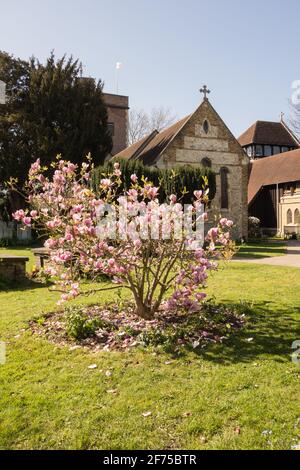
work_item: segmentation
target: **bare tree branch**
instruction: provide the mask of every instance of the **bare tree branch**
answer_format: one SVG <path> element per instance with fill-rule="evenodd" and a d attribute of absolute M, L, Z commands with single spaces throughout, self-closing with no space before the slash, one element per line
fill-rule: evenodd
<path fill-rule="evenodd" d="M 141 110 L 131 109 L 129 115 L 129 136 L 128 134 L 129 146 L 141 139 L 147 134 L 149 127 L 149 119 L 147 114 L 142 108 Z"/>
<path fill-rule="evenodd" d="M 290 108 L 291 112 L 291 115 L 288 121 L 288 123 L 292 130 L 297 136 L 298 137 L 300 137 L 300 104 L 295 104 L 291 102 L 293 101 L 289 101 Z"/>
<path fill-rule="evenodd" d="M 132 109 L 129 114 L 129 144 L 131 145 L 141 139 L 155 130 L 159 131 L 159 132 L 171 125 L 176 121 L 176 117 L 171 114 L 170 108 L 158 107 L 160 108 L 153 108 L 149 114 L 143 109 L 138 110 L 136 109 Z"/>
<path fill-rule="evenodd" d="M 151 132 L 155 129 L 159 131 L 159 132 L 168 127 L 174 123 L 176 119 L 176 116 L 172 115 L 171 110 L 172 109 L 168 108 L 161 107 L 159 108 L 153 108 L 149 117 L 149 131 Z"/>

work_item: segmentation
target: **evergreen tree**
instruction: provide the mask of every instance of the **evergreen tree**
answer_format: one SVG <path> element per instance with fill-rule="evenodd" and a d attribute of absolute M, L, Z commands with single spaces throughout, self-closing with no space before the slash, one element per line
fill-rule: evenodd
<path fill-rule="evenodd" d="M 17 177 L 22 179 L 23 174 L 25 176 L 29 167 L 29 161 L 26 166 L 26 159 L 30 159 L 26 142 L 25 129 L 23 124 L 24 120 L 24 114 L 23 116 L 25 98 L 28 93 L 30 76 L 30 67 L 29 63 L 16 58 L 6 53 L 0 51 L 0 79 L 6 83 L 6 105 L 0 105 L 0 184 L 7 180 L 11 176 Z"/>
<path fill-rule="evenodd" d="M 12 177 L 18 177 L 21 183 L 25 180 L 29 167 L 34 160 L 40 158 L 43 165 L 49 166 L 58 153 L 65 159 L 70 160 L 75 163 L 80 163 L 86 154 L 90 152 L 96 164 L 101 164 L 107 154 L 111 151 L 112 145 L 111 137 L 107 127 L 107 112 L 102 93 L 103 84 L 88 78 L 82 78 L 82 67 L 80 61 L 64 57 L 57 60 L 52 52 L 44 65 L 34 58 L 27 62 L 15 58 L 4 52 L 0 52 L 0 77 L 7 85 L 8 103 L 0 107 L 0 182 Z"/>

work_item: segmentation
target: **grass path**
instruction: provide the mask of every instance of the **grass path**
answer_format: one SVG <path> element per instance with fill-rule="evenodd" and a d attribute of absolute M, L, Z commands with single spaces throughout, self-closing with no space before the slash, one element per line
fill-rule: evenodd
<path fill-rule="evenodd" d="M 300 338 L 300 278 L 298 269 L 231 263 L 212 277 L 208 293 L 219 301 L 237 302 L 241 300 L 253 302 L 253 316 L 247 330 L 223 346 L 212 347 L 202 354 L 191 353 L 177 360 L 165 354 L 154 355 L 150 352 L 110 353 L 92 354 L 82 350 L 72 350 L 57 347 L 23 329 L 28 319 L 54 309 L 57 296 L 44 287 L 0 292 L 0 340 L 7 341 L 7 363 L 0 366 L 0 449 L 44 449 L 48 448 L 105 449 L 289 449 L 300 441 L 300 402 L 299 391 L 300 367 L 291 363 L 291 343 Z M 109 300 L 107 293 L 105 298 L 93 298 L 85 302 Z M 145 418 L 141 415 L 146 411 L 152 411 L 151 416 Z M 89 364 L 97 364 L 97 369 L 88 369 Z M 266 437 L 264 431 L 273 432 Z M 117 389 L 115 394 L 106 392 Z M 109 369 L 111 376 L 105 374 Z"/>

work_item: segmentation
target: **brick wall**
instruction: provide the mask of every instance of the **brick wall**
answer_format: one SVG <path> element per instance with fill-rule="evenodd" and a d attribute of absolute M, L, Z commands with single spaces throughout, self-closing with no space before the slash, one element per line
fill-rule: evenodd
<path fill-rule="evenodd" d="M 129 98 L 126 96 L 116 95 L 107 93 L 103 93 L 104 100 L 107 106 L 108 112 L 108 123 L 113 124 L 113 144 L 112 155 L 115 155 L 126 148 L 128 144 L 128 120 Z"/>

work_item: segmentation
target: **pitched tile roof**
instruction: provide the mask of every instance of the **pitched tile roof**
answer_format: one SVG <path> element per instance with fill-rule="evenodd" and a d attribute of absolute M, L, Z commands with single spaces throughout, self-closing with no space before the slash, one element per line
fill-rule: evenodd
<path fill-rule="evenodd" d="M 162 152 L 163 152 L 183 127 L 187 123 L 191 116 L 191 115 L 185 117 L 161 132 L 155 131 L 150 134 L 139 141 L 135 143 L 118 154 L 113 157 L 117 158 L 134 159 L 139 158 L 144 164 L 150 165 L 154 163 Z"/>
<path fill-rule="evenodd" d="M 300 181 L 300 149 L 295 150 L 264 158 L 259 159 L 252 162 L 251 167 L 248 188 L 248 203 L 251 203 L 262 187 L 270 185 L 291 182 Z"/>
<path fill-rule="evenodd" d="M 277 122 L 257 121 L 237 139 L 242 147 L 253 144 L 261 144 L 299 147 L 300 145 L 299 141 L 293 133 L 284 122 Z"/>
<path fill-rule="evenodd" d="M 129 159 L 136 157 L 140 154 L 143 148 L 145 148 L 158 132 L 159 131 L 153 131 L 151 134 L 147 135 L 141 139 L 130 146 L 126 148 L 114 156 L 114 158 L 118 158 Z"/>

